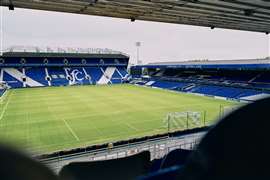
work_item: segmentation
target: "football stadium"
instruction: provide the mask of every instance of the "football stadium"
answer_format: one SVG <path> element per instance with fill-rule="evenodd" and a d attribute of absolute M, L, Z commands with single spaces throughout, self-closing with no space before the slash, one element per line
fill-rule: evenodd
<path fill-rule="evenodd" d="M 13 47 L 12 51 L 4 53 L 2 60 L 1 77 L 3 94 L 1 98 L 1 137 L 14 140 L 21 147 L 30 148 L 33 152 L 46 153 L 105 143 L 113 142 L 146 136 L 156 135 L 176 131 L 211 125 L 223 112 L 239 105 L 239 102 L 222 98 L 216 99 L 209 97 L 189 94 L 178 90 L 182 87 L 190 90 L 195 85 L 188 83 L 184 84 L 172 81 L 152 80 L 153 76 L 144 84 L 144 80 L 137 81 L 143 77 L 138 77 L 131 81 L 127 71 L 128 56 L 123 55 L 119 52 L 108 51 L 104 50 L 104 54 L 54 53 L 52 58 L 52 53 L 28 52 L 26 48 L 22 54 Z M 171 113 L 182 113 L 183 117 L 175 118 L 169 123 L 167 117 Z M 249 96 L 232 89 L 240 96 Z"/>
<path fill-rule="evenodd" d="M 163 61 L 130 65 L 130 54 L 106 48 L 60 48 L 28 46 L 13 46 L 4 50 L 0 56 L 0 142 L 6 145 L 0 148 L 0 174 L 7 179 L 65 179 L 69 180 L 96 179 L 139 179 L 143 180 L 158 179 L 215 179 L 269 177 L 267 170 L 258 164 L 268 162 L 269 145 L 267 141 L 269 124 L 268 119 L 270 88 L 270 58 L 219 60 L 209 60 Z M 0 4 L 11 9 L 22 8 L 131 19 L 132 22 L 139 20 L 191 25 L 259 32 L 268 34 L 270 30 L 269 11 L 270 5 L 265 1 L 172 1 L 94 1 L 29 1 L 5 0 Z"/>

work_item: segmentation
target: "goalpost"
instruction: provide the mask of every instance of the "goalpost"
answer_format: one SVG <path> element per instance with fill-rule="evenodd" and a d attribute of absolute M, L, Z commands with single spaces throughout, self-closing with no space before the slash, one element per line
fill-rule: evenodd
<path fill-rule="evenodd" d="M 183 112 L 176 112 L 168 113 L 164 119 L 164 124 L 167 129 L 168 132 L 179 130 L 188 129 L 205 126 L 206 111 L 185 111 Z"/>
<path fill-rule="evenodd" d="M 209 122 L 209 115 L 212 119 L 213 114 L 208 114 L 206 110 L 197 111 L 187 110 L 189 111 L 175 112 L 171 112 L 167 114 L 166 115 L 163 120 L 163 129 L 167 128 L 167 132 L 171 132 L 173 131 L 189 129 L 201 127 L 206 127 L 204 126 L 210 125 Z M 221 119 L 230 113 L 238 109 L 241 105 L 237 105 L 227 106 L 220 105 L 217 113 L 215 118 L 220 119 Z"/>

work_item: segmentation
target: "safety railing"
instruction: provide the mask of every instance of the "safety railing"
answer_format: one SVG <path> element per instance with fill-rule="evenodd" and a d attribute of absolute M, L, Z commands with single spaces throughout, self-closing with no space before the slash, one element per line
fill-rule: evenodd
<path fill-rule="evenodd" d="M 85 152 L 82 152 L 70 155 L 61 156 L 45 159 L 39 160 L 48 166 L 57 173 L 65 165 L 75 161 L 90 161 L 105 160 L 112 159 L 121 158 L 133 155 L 143 151 L 149 151 L 151 154 L 151 159 L 157 159 L 163 157 L 171 151 L 175 149 L 194 149 L 202 136 L 205 132 L 201 132 L 195 134 L 187 135 L 180 137 L 167 137 L 148 140 L 141 142 L 133 143 L 125 145 L 121 145 L 114 147 L 109 146 L 106 148 L 95 150 L 91 150 L 87 151 L 85 148 Z"/>

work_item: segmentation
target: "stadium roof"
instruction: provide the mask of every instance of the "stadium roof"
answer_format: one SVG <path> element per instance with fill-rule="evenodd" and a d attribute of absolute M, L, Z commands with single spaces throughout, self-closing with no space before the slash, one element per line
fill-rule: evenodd
<path fill-rule="evenodd" d="M 237 64 L 235 65 L 242 64 L 270 64 L 270 58 L 266 58 L 262 59 L 248 59 L 230 60 L 197 60 L 191 61 L 173 62 L 162 62 L 150 63 L 147 65 L 214 65 L 212 64 L 217 65 Z"/>
<path fill-rule="evenodd" d="M 270 68 L 270 58 L 267 58 L 263 59 L 258 59 L 238 60 L 224 60 L 204 61 L 194 61 L 174 62 L 169 62 L 149 63 L 151 64 L 133 66 L 133 68 L 171 68 L 192 69 L 218 69 L 245 70 L 261 70 L 261 69 L 265 70 L 269 70 Z"/>
<path fill-rule="evenodd" d="M 267 0 L 135 0 L 56 0 L 1 0 L 3 6 L 7 6 L 11 9 L 17 8 L 24 8 L 72 13 L 113 17 L 131 19 L 132 21 L 139 20 L 153 21 L 171 23 L 204 26 L 214 28 L 224 28 L 231 29 L 252 31 L 270 33 L 270 2 Z"/>
<path fill-rule="evenodd" d="M 57 57 L 61 56 L 66 57 L 102 57 L 129 58 L 129 55 L 125 53 L 106 48 L 105 49 L 101 48 L 81 48 L 61 47 L 46 47 L 26 46 L 12 46 L 12 47 L 5 49 L 3 53 L 3 56 L 8 57 L 16 57 L 20 56 L 21 57 L 40 57 L 44 56 L 49 57 Z"/>
<path fill-rule="evenodd" d="M 124 53 L 120 51 L 116 51 L 111 49 L 105 48 L 83 48 L 65 47 L 46 47 L 28 46 L 12 46 L 4 50 L 4 53 L 13 53 L 11 52 L 20 53 L 18 52 L 25 53 L 54 53 L 73 54 L 122 54 L 128 56 L 130 55 Z"/>

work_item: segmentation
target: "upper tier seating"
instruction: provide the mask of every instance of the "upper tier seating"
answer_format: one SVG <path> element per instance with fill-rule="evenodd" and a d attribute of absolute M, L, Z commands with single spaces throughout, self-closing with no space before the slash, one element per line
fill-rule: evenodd
<path fill-rule="evenodd" d="M 250 80 L 256 76 L 253 74 L 246 74 L 244 75 L 237 75 L 233 76 L 225 75 L 212 75 L 205 77 L 205 79 L 220 80 L 224 81 L 225 80 L 231 81 L 234 82 L 246 82 Z"/>
<path fill-rule="evenodd" d="M 265 72 L 257 71 L 259 72 L 253 71 L 248 71 L 250 72 L 242 71 L 226 71 L 222 70 L 210 71 L 185 71 L 177 69 L 168 69 L 161 71 L 162 70 L 157 70 L 153 72 L 150 73 L 152 77 L 158 77 L 171 79 L 178 80 L 184 80 L 192 82 L 206 82 L 217 83 L 232 84 L 232 83 L 245 85 L 251 87 L 265 88 L 269 88 L 270 90 L 270 73 L 266 71 Z M 158 74 L 158 76 L 155 75 Z"/>

